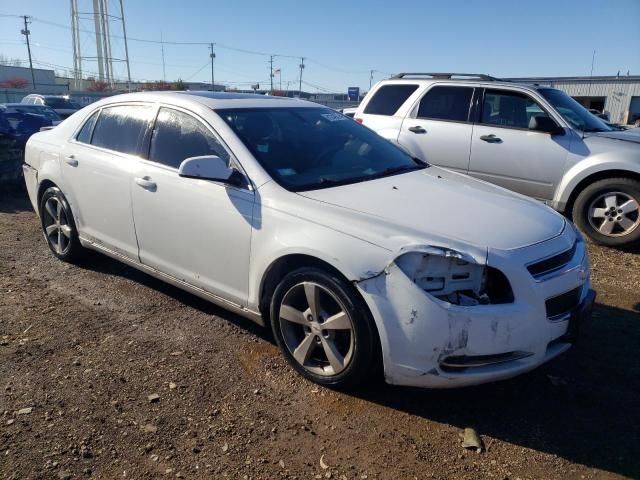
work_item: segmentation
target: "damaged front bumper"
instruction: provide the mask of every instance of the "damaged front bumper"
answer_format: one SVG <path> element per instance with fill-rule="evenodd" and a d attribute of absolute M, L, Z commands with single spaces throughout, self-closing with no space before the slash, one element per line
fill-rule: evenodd
<path fill-rule="evenodd" d="M 380 274 L 355 282 L 372 312 L 381 336 L 386 381 L 392 384 L 436 388 L 448 388 L 474 385 L 509 378 L 531 370 L 566 351 L 575 337 L 576 326 L 590 316 L 595 295 L 590 286 L 588 257 L 584 243 L 576 240 L 575 234 L 569 232 L 564 235 L 535 246 L 511 251 L 489 251 L 485 262 L 505 274 L 513 288 L 514 300 L 509 303 L 467 306 L 455 305 L 436 298 L 422 290 L 394 260 Z M 526 265 L 547 255 L 569 248 L 573 244 L 577 245 L 572 260 L 559 271 L 543 279 L 536 278 L 527 270 Z M 561 301 L 571 293 L 575 298 L 575 303 L 559 318 L 549 316 L 549 300 Z"/>

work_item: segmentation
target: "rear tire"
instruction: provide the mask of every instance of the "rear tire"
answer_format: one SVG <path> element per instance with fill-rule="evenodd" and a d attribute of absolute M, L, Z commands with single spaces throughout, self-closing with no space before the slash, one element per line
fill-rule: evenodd
<path fill-rule="evenodd" d="M 39 206 L 41 223 L 44 235 L 48 245 L 53 254 L 59 259 L 66 262 L 74 262 L 78 260 L 84 250 L 80 243 L 72 212 L 67 200 L 62 192 L 58 187 L 53 186 L 46 189 L 41 198 Z"/>
<path fill-rule="evenodd" d="M 578 227 L 582 231 L 596 243 L 612 247 L 630 247 L 640 243 L 640 182 L 634 179 L 622 178 L 611 178 L 597 181 L 588 186 L 578 194 L 572 209 L 573 220 Z"/>
<path fill-rule="evenodd" d="M 342 389 L 354 389 L 379 371 L 379 340 L 369 310 L 352 286 L 342 278 L 316 267 L 305 267 L 288 273 L 276 288 L 271 301 L 271 321 L 273 333 L 279 347 L 287 360 L 298 373 L 315 383 Z"/>

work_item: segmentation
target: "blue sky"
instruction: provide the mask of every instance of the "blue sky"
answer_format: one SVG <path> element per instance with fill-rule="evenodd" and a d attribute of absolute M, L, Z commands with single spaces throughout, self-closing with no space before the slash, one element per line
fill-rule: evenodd
<path fill-rule="evenodd" d="M 266 87 L 269 77 L 268 56 L 244 53 L 239 50 L 307 57 L 304 77 L 306 90 L 346 91 L 347 86 L 369 87 L 369 70 L 376 70 L 374 81 L 398 71 L 449 71 L 487 73 L 497 76 L 516 76 L 589 75 L 592 52 L 596 50 L 594 75 L 614 75 L 619 71 L 640 74 L 640 0 L 539 0 L 526 2 L 501 0 L 467 1 L 400 0 L 392 1 L 327 0 L 322 2 L 283 0 L 276 2 L 245 0 L 124 0 L 128 36 L 135 38 L 185 42 L 216 42 L 216 82 L 257 82 Z M 73 65 L 68 0 L 25 0 L 10 2 L 5 0 L 0 7 L 0 55 L 27 60 L 20 19 L 1 15 L 30 15 L 35 18 L 31 26 L 34 59 L 39 62 L 68 67 Z M 208 48 L 204 45 L 168 45 L 164 47 L 167 80 L 209 81 Z M 161 45 L 133 41 L 129 42 L 132 78 L 137 79 L 163 79 Z M 282 69 L 283 87 L 297 88 L 299 58 L 276 57 L 273 67 Z M 95 57 L 95 36 L 82 32 L 83 55 Z M 113 56 L 124 57 L 124 44 L 120 38 L 112 41 Z M 80 11 L 91 11 L 92 0 L 78 0 Z M 111 14 L 119 14 L 118 0 L 109 0 Z M 91 19 L 84 19 L 80 25 L 88 31 L 93 28 Z M 125 78 L 125 65 L 117 65 L 116 75 Z M 97 71 L 95 64 L 85 62 L 84 71 Z M 117 24 L 112 24 L 112 33 L 117 33 Z"/>

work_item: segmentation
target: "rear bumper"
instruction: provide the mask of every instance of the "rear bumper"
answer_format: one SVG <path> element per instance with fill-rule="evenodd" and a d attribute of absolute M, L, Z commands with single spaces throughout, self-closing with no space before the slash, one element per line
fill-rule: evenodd
<path fill-rule="evenodd" d="M 25 163 L 22 166 L 23 174 L 25 183 L 29 198 L 34 209 L 38 213 L 37 197 L 38 183 L 38 172 L 35 168 Z"/>

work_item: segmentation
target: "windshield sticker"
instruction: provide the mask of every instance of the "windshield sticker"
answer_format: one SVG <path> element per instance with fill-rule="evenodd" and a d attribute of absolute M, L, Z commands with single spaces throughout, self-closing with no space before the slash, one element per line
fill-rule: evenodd
<path fill-rule="evenodd" d="M 283 168 L 277 170 L 279 175 L 284 176 L 289 176 L 296 175 L 297 173 L 294 169 L 290 168 Z"/>
<path fill-rule="evenodd" d="M 336 112 L 333 112 L 329 113 L 321 114 L 322 117 L 331 122 L 337 121 L 348 120 L 348 117 Z"/>

